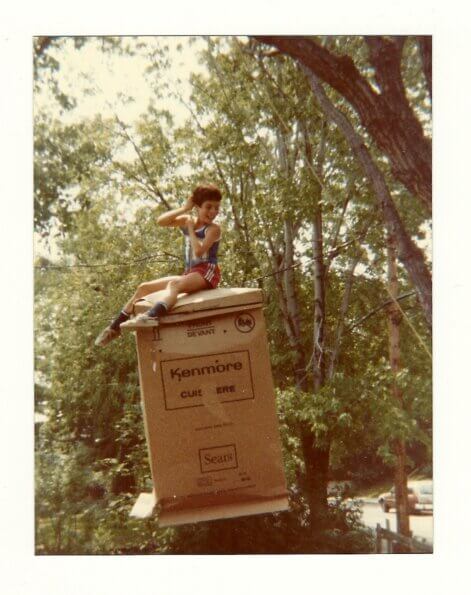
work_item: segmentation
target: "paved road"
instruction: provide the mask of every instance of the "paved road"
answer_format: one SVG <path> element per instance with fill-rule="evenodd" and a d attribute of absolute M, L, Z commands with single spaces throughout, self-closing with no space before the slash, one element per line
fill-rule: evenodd
<path fill-rule="evenodd" d="M 386 525 L 385 519 L 389 519 L 390 527 L 391 531 L 396 531 L 396 513 L 394 509 L 392 512 L 385 513 L 377 503 L 368 502 L 364 502 L 362 506 L 362 520 L 365 525 L 372 528 L 376 528 L 377 523 L 380 523 L 383 529 Z M 433 543 L 433 514 L 429 512 L 423 512 L 420 514 L 409 515 L 410 527 L 414 537 L 425 538 L 428 543 Z"/>

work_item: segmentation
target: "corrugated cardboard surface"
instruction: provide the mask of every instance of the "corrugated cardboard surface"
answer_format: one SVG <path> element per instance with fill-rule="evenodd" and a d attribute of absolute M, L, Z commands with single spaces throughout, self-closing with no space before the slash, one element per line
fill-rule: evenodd
<path fill-rule="evenodd" d="M 189 295 L 181 294 L 172 310 L 170 315 L 211 310 L 222 308 L 237 307 L 262 303 L 263 299 L 263 295 L 262 290 L 253 288 L 217 288 L 200 291 Z M 135 304 L 135 313 L 137 314 L 145 311 L 162 298 L 163 290 L 149 295 Z"/>
<path fill-rule="evenodd" d="M 164 324 L 157 328 L 141 329 L 136 332 L 141 387 L 155 496 L 160 509 L 158 522 L 161 526 L 287 509 L 288 505 L 273 387 L 263 314 L 259 304 L 247 309 L 247 302 L 237 313 L 232 293 L 227 299 L 219 295 L 216 310 L 202 309 L 199 318 Z M 224 311 L 225 300 L 231 307 Z"/>

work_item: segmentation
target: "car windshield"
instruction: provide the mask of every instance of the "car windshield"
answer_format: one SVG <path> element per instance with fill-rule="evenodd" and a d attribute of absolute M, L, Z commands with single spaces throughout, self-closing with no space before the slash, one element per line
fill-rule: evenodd
<path fill-rule="evenodd" d="M 432 485 L 425 485 L 420 488 L 420 493 L 425 494 L 432 494 Z"/>

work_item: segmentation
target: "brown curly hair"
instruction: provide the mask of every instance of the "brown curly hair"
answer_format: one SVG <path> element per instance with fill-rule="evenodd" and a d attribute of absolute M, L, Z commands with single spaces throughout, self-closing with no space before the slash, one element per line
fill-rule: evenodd
<path fill-rule="evenodd" d="M 211 184 L 197 186 L 192 193 L 192 202 L 198 206 L 202 205 L 204 201 L 209 200 L 220 201 L 222 197 L 220 190 L 215 186 Z"/>

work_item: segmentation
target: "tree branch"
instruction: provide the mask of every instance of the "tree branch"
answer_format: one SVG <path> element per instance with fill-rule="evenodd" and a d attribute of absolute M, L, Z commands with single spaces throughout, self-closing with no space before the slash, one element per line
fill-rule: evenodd
<path fill-rule="evenodd" d="M 396 302 L 400 301 L 417 294 L 417 291 L 411 291 L 397 297 L 395 300 L 389 299 L 383 302 L 364 316 L 356 321 L 352 324 L 348 326 L 346 330 L 350 331 L 360 325 L 379 311 L 388 306 Z"/>
<path fill-rule="evenodd" d="M 329 365 L 328 378 L 331 380 L 334 374 L 335 367 L 336 365 L 343 333 L 345 321 L 345 317 L 349 306 L 352 288 L 355 276 L 355 271 L 361 256 L 361 250 L 358 250 L 351 263 L 350 268 L 347 273 L 346 283 L 338 318 L 335 333 L 335 339 L 332 351 Z"/>
<path fill-rule="evenodd" d="M 432 149 L 430 140 L 426 138 L 419 122 L 406 102 L 405 94 L 400 96 L 402 78 L 397 76 L 398 63 L 397 58 L 401 44 L 396 40 L 391 42 L 376 38 L 370 39 L 370 45 L 377 48 L 376 54 L 372 51 L 372 60 L 377 58 L 376 67 L 380 66 L 379 79 L 389 84 L 387 93 L 377 93 L 360 73 L 349 56 L 337 56 L 310 39 L 303 37 L 277 36 L 255 36 L 259 41 L 273 45 L 294 58 L 312 74 L 326 82 L 346 98 L 357 112 L 363 125 L 368 131 L 378 146 L 389 158 L 393 174 L 411 193 L 419 198 L 430 213 L 432 206 Z M 394 102 L 392 92 L 395 98 L 400 97 L 399 102 Z"/>
<path fill-rule="evenodd" d="M 116 113 L 114 113 L 116 121 L 122 130 L 124 135 L 132 145 L 144 170 L 144 171 L 148 178 L 148 182 L 150 186 L 154 192 L 160 199 L 167 209 L 169 210 L 172 208 L 168 202 L 164 197 L 161 191 L 158 186 L 154 182 L 152 176 L 149 170 L 146 162 L 139 148 L 133 138 L 129 134 L 125 125 L 120 119 Z"/>

